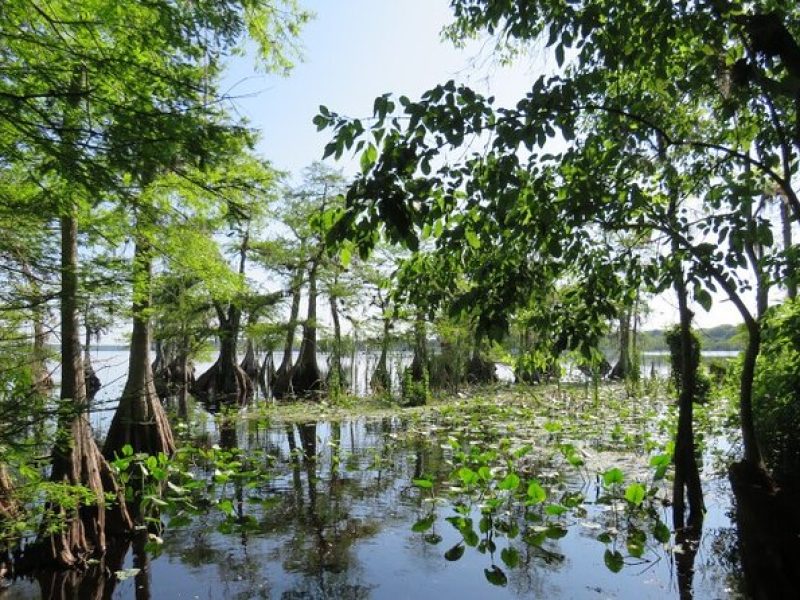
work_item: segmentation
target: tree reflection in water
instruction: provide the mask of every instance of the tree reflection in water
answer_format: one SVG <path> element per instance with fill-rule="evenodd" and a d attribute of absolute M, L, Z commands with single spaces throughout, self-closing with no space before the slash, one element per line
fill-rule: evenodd
<path fill-rule="evenodd" d="M 446 561 L 443 554 L 463 537 L 445 518 L 454 514 L 451 502 L 430 503 L 430 495 L 410 485 L 413 478 L 428 477 L 436 483 L 435 495 L 446 499 L 446 487 L 452 484 L 453 462 L 448 439 L 453 430 L 394 417 L 333 422 L 276 423 L 258 430 L 238 419 L 217 417 L 216 439 L 222 449 L 245 446 L 243 455 L 269 467 L 271 477 L 245 485 L 233 477 L 224 492 L 235 508 L 228 518 L 212 507 L 184 527 L 166 528 L 162 548 L 145 547 L 146 535 L 109 553 L 102 562 L 84 571 L 41 574 L 38 578 L 42 598 L 171 597 L 191 589 L 189 596 L 237 598 L 367 598 L 424 589 L 435 579 L 439 588 L 463 595 L 484 593 L 499 597 L 574 597 L 591 592 L 631 597 L 693 597 L 703 597 L 708 590 L 738 590 L 738 560 L 735 528 L 707 526 L 702 538 L 681 533 L 676 540 L 685 551 L 676 555 L 664 548 L 654 564 L 624 567 L 624 573 L 609 573 L 603 564 L 604 545 L 596 540 L 598 529 L 583 528 L 582 521 L 568 520 L 564 529 L 546 531 L 539 525 L 541 540 L 526 529 L 527 509 L 523 503 L 512 503 L 482 528 L 478 504 L 471 515 L 478 539 L 457 562 Z M 490 447 L 505 434 L 499 428 L 470 425 L 469 434 L 478 447 Z M 619 526 L 613 511 L 598 511 L 582 517 L 603 529 Z M 534 453 L 526 466 L 532 474 L 552 471 L 550 453 Z M 561 478 L 562 490 L 580 489 L 590 498 L 593 482 L 579 478 Z M 483 576 L 495 566 L 503 570 L 504 585 L 493 589 Z M 639 569 L 659 587 L 628 586 Z M 434 514 L 434 524 L 424 532 L 412 532 L 412 524 Z M 515 566 L 508 566 L 499 555 L 510 547 L 516 551 Z M 140 571 L 121 582 L 113 573 L 131 566 Z M 518 523 L 521 532 L 513 538 L 502 533 Z M 625 552 L 624 531 L 613 548 Z M 647 523 L 629 522 L 625 527 L 648 528 Z M 198 477 L 211 477 L 211 472 L 198 473 Z M 595 570 L 581 574 L 587 564 Z"/>

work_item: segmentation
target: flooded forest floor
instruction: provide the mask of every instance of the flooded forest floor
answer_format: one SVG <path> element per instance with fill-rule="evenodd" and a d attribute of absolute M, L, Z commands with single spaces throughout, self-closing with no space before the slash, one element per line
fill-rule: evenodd
<path fill-rule="evenodd" d="M 617 385 L 497 386 L 471 389 L 435 399 L 424 407 L 402 408 L 387 401 L 358 399 L 332 403 L 257 404 L 241 411 L 209 414 L 198 404 L 175 430 L 181 446 L 174 459 L 149 457 L 147 467 L 168 485 L 153 486 L 150 501 L 159 507 L 163 529 L 132 541 L 102 564 L 81 572 L 47 573 L 15 580 L 0 598 L 63 597 L 76 592 L 83 598 L 194 598 L 518 598 L 522 597 L 585 598 L 745 597 L 734 507 L 727 471 L 739 452 L 735 411 L 723 397 L 697 408 L 697 438 L 707 510 L 702 536 L 696 544 L 684 545 L 671 532 L 670 480 L 675 408 L 663 381 L 652 380 L 633 396 Z M 124 473 L 137 457 L 122 456 L 114 466 Z"/>

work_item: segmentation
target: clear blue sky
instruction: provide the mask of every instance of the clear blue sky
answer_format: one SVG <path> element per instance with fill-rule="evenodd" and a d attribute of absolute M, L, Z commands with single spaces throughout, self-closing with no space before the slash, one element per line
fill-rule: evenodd
<path fill-rule="evenodd" d="M 251 57 L 237 58 L 230 62 L 221 90 L 238 97 L 234 104 L 236 111 L 261 133 L 259 153 L 277 168 L 289 172 L 297 179 L 302 169 L 321 157 L 330 135 L 327 131 L 317 132 L 312 120 L 321 105 L 348 116 L 370 117 L 375 97 L 387 92 L 416 97 L 432 86 L 450 79 L 468 82 L 480 91 L 494 95 L 502 105 L 514 103 L 525 94 L 542 70 L 556 71 L 553 59 L 535 51 L 512 67 L 498 67 L 482 42 L 475 42 L 462 51 L 441 40 L 440 31 L 452 18 L 447 0 L 304 0 L 303 5 L 317 16 L 303 31 L 301 40 L 304 58 L 286 78 L 258 73 Z M 697 307 L 697 323 L 702 326 L 741 321 L 736 310 L 721 297 L 716 297 L 711 315 Z M 667 293 L 651 302 L 652 313 L 645 326 L 659 327 L 676 321 L 673 294 Z M 338 165 L 350 174 L 355 169 L 354 162 L 343 162 Z"/>
<path fill-rule="evenodd" d="M 394 92 L 414 98 L 434 85 L 452 78 L 470 82 L 484 91 L 490 83 L 494 96 L 511 101 L 522 96 L 535 79 L 534 71 L 522 65 L 501 69 L 487 64 L 474 68 L 474 61 L 488 56 L 477 43 L 464 50 L 457 50 L 448 42 L 440 40 L 440 32 L 451 16 L 447 0 L 305 0 L 304 6 L 316 13 L 316 17 L 303 31 L 304 58 L 287 78 L 258 74 L 250 58 L 231 61 L 222 89 L 239 97 L 234 106 L 263 136 L 258 150 L 278 168 L 297 174 L 313 161 L 321 158 L 325 144 L 330 138 L 330 132 L 317 132 L 312 120 L 321 104 L 349 116 L 367 117 L 371 115 L 374 98 L 386 92 Z"/>

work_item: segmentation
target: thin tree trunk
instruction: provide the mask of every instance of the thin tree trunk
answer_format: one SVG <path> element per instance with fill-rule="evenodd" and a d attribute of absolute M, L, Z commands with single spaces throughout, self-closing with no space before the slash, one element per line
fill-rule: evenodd
<path fill-rule="evenodd" d="M 258 362 L 256 359 L 254 345 L 252 339 L 248 338 L 247 342 L 245 355 L 240 365 L 241 368 L 250 380 L 251 387 L 254 391 L 257 387 L 259 375 L 259 367 Z"/>
<path fill-rule="evenodd" d="M 331 316 L 334 328 L 334 341 L 330 363 L 330 369 L 328 375 L 328 381 L 329 391 L 336 393 L 344 389 L 344 382 L 345 376 L 342 367 L 342 351 L 341 328 L 337 298 L 335 295 L 331 294 L 329 299 L 331 311 Z M 335 390 L 330 390 L 331 386 L 335 384 L 338 388 Z M 334 375 L 336 379 L 333 379 Z"/>
<path fill-rule="evenodd" d="M 682 377 L 678 404 L 679 409 L 678 422 L 674 452 L 675 476 L 673 483 L 673 525 L 676 530 L 683 529 L 687 522 L 685 518 L 686 499 L 688 499 L 689 509 L 688 526 L 698 532 L 702 526 L 705 511 L 701 481 L 695 455 L 695 448 L 693 428 L 693 407 L 695 394 L 697 365 L 693 358 L 693 346 L 691 332 L 691 324 L 692 314 L 688 307 L 687 291 L 682 270 L 678 265 L 675 275 L 675 287 L 678 300 L 680 323 L 681 357 Z"/>
<path fill-rule="evenodd" d="M 780 195 L 779 199 L 780 205 L 780 214 L 782 229 L 783 250 L 787 251 L 792 248 L 792 225 L 788 201 L 784 195 Z M 797 296 L 797 271 L 793 257 L 789 262 L 785 279 L 787 294 L 790 299 L 795 299 Z"/>
<path fill-rule="evenodd" d="M 258 377 L 258 384 L 261 389 L 263 397 L 267 399 L 274 397 L 273 392 L 273 387 L 275 376 L 275 372 L 273 360 L 273 348 L 270 346 L 265 354 L 263 362 L 259 370 Z"/>
<path fill-rule="evenodd" d="M 12 519 L 18 512 L 18 506 L 13 493 L 14 487 L 5 464 L 0 463 L 0 520 Z"/>
<path fill-rule="evenodd" d="M 136 244 L 134 256 L 134 277 L 133 328 L 129 356 L 129 373 L 120 401 L 111 423 L 103 450 L 104 455 L 111 460 L 126 445 L 130 445 L 136 453 L 157 454 L 162 452 L 169 456 L 175 449 L 172 431 L 165 412 L 156 391 L 149 354 L 151 338 L 149 318 L 152 265 L 147 243 L 140 238 Z"/>
<path fill-rule="evenodd" d="M 610 373 L 610 378 L 621 380 L 626 379 L 630 373 L 630 342 L 631 320 L 630 308 L 625 307 L 623 309 L 619 324 L 619 339 L 620 351 L 619 360 Z"/>
<path fill-rule="evenodd" d="M 414 348 L 414 354 L 411 367 L 412 377 L 413 381 L 418 382 L 422 381 L 425 377 L 427 373 L 428 363 L 427 349 L 426 330 L 424 316 L 421 311 L 418 310 L 414 325 L 414 337 L 415 341 Z"/>
<path fill-rule="evenodd" d="M 387 392 L 391 390 L 391 382 L 388 367 L 389 334 L 391 327 L 391 319 L 384 316 L 383 321 L 383 332 L 381 342 L 381 353 L 371 379 L 370 384 L 373 392 Z"/>
<path fill-rule="evenodd" d="M 94 370 L 91 361 L 91 338 L 92 334 L 90 326 L 85 323 L 84 326 L 85 333 L 84 342 L 84 353 L 83 370 L 87 397 L 90 402 L 92 401 L 102 386 L 101 382 Z"/>
<path fill-rule="evenodd" d="M 275 374 L 272 394 L 277 399 L 281 399 L 289 394 L 291 385 L 291 373 L 293 365 L 292 359 L 294 338 L 298 319 L 302 288 L 303 273 L 301 269 L 298 269 L 292 281 L 292 301 L 289 321 L 287 325 L 287 332 L 282 360 Z"/>

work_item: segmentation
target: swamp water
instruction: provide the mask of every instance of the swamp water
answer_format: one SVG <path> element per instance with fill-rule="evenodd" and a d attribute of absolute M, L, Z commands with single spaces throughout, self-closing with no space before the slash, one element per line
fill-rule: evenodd
<path fill-rule="evenodd" d="M 480 398 L 458 399 L 434 407 L 330 420 L 325 410 L 283 411 L 263 404 L 248 414 L 213 416 L 196 406 L 190 423 L 176 431 L 190 450 L 181 458 L 186 471 L 176 481 L 162 520 L 168 525 L 158 539 L 151 537 L 83 573 L 43 573 L 35 580 L 19 579 L 0 594 L 2 600 L 29 598 L 273 598 L 277 599 L 360 598 L 704 598 L 737 598 L 741 586 L 735 526 L 731 522 L 731 497 L 723 464 L 730 449 L 725 415 L 700 409 L 699 438 L 704 441 L 703 482 L 708 512 L 696 554 L 670 538 L 669 482 L 659 478 L 674 416 L 663 402 L 646 398 L 628 400 L 620 388 L 602 388 L 597 403 L 582 385 L 562 388 L 497 388 Z M 91 418 L 100 431 L 107 420 L 101 411 Z M 683 565 L 693 561 L 693 575 Z"/>

